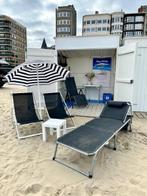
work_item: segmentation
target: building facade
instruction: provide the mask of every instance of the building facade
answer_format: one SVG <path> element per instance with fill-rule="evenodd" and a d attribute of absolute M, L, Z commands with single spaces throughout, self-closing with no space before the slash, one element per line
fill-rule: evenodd
<path fill-rule="evenodd" d="M 145 13 L 132 13 L 128 14 L 124 14 L 124 18 L 123 33 L 123 37 L 128 37 L 139 36 L 143 36 L 144 34 L 144 27 L 145 17 Z"/>
<path fill-rule="evenodd" d="M 124 12 L 120 11 L 122 12 L 113 12 L 111 16 L 111 34 L 115 34 L 120 35 L 122 36 L 123 30 L 123 24 Z"/>
<path fill-rule="evenodd" d="M 5 58 L 5 59 L 11 66 L 15 66 L 25 61 L 25 54 L 27 45 L 26 34 L 26 28 L 16 21 L 9 17 L 4 15 L 0 15 L 0 58 Z"/>
<path fill-rule="evenodd" d="M 138 10 L 139 13 L 145 13 L 145 17 L 144 28 L 144 35 L 147 35 L 147 5 L 143 5 L 145 6 L 141 6 Z"/>
<path fill-rule="evenodd" d="M 66 6 L 62 6 L 57 8 L 56 11 L 56 37 L 61 37 L 72 36 L 76 35 L 76 11 L 73 5 L 70 5 Z"/>
<path fill-rule="evenodd" d="M 83 36 L 92 35 L 108 35 L 110 34 L 111 20 L 111 14 L 99 14 L 99 12 L 97 11 L 94 13 L 96 14 L 88 15 L 83 16 L 82 33 Z"/>

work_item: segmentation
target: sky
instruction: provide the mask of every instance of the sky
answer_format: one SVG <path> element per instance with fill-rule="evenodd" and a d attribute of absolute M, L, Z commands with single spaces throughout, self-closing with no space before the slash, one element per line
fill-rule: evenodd
<path fill-rule="evenodd" d="M 77 35 L 81 35 L 82 29 L 82 16 L 88 14 L 94 14 L 96 10 L 100 13 L 110 13 L 114 11 L 118 11 L 122 10 L 127 13 L 132 12 L 137 12 L 139 7 L 142 5 L 147 5 L 147 0 L 91 0 L 57 0 L 59 1 L 53 0 L 0 0 L 0 14 L 9 16 L 20 23 L 27 28 L 27 44 L 29 48 L 40 48 L 44 37 L 45 38 L 48 46 L 54 45 L 55 29 L 55 9 L 59 6 L 74 5 L 77 12 Z"/>

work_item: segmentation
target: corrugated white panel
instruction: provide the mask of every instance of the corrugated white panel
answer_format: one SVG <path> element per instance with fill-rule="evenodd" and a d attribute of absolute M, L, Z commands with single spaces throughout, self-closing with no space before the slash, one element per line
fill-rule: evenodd
<path fill-rule="evenodd" d="M 134 96 L 133 94 L 134 100 L 134 104 L 135 102 L 134 109 L 136 111 L 140 111 L 147 112 L 147 46 L 137 47 L 136 62 L 135 74 L 134 89 Z"/>

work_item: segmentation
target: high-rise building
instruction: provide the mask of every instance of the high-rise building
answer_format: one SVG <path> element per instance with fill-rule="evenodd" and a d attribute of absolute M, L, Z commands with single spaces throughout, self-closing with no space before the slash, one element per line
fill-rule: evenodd
<path fill-rule="evenodd" d="M 124 20 L 123 33 L 123 37 L 134 36 L 143 36 L 144 34 L 144 28 L 145 14 L 143 13 L 130 13 L 128 14 L 124 14 Z"/>
<path fill-rule="evenodd" d="M 82 33 L 83 37 L 85 35 L 108 35 L 110 34 L 111 22 L 111 14 L 99 14 L 98 10 L 97 12 L 96 10 L 95 14 L 87 15 L 83 16 Z"/>
<path fill-rule="evenodd" d="M 5 58 L 6 61 L 10 63 L 11 66 L 15 66 L 25 61 L 25 53 L 27 45 L 26 36 L 26 28 L 22 25 L 11 18 L 5 15 L 0 15 L 0 58 Z"/>
<path fill-rule="evenodd" d="M 144 35 L 147 35 L 147 5 L 143 5 L 145 6 L 141 6 L 138 10 L 139 13 L 145 13 L 145 17 L 144 30 Z"/>
<path fill-rule="evenodd" d="M 69 5 L 67 6 L 61 6 L 56 9 L 56 37 L 59 37 L 72 36 L 76 35 L 76 11 L 73 5 Z"/>

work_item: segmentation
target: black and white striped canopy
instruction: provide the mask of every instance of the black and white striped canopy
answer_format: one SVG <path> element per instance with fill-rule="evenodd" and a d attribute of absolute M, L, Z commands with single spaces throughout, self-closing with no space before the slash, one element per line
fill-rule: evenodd
<path fill-rule="evenodd" d="M 10 84 L 16 84 L 26 86 L 30 86 L 37 85 L 38 83 L 43 85 L 44 84 L 48 84 L 62 80 L 65 80 L 69 72 L 68 70 L 54 63 L 49 63 L 45 62 L 41 63 L 36 63 L 36 62 L 34 63 L 24 63 L 19 65 L 10 71 L 5 77 Z"/>

